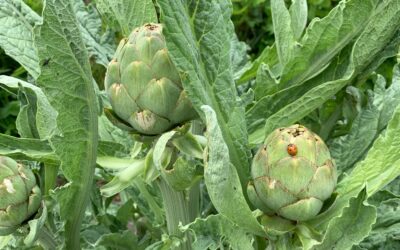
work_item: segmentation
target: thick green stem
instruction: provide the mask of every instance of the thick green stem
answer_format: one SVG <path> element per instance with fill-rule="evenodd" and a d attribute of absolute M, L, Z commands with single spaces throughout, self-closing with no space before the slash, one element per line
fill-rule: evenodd
<path fill-rule="evenodd" d="M 269 242 L 269 246 L 271 246 L 273 250 L 288 250 L 293 249 L 293 247 L 291 243 L 289 238 L 289 234 L 287 233 L 282 235 L 277 236 L 277 239 L 275 240 L 270 240 Z"/>
<path fill-rule="evenodd" d="M 189 194 L 189 208 L 190 222 L 194 221 L 199 215 L 200 207 L 200 182 L 196 182 L 191 188 Z M 204 127 L 199 120 L 194 120 L 193 122 L 192 120 L 192 125 L 191 132 L 196 135 L 201 135 L 203 131 Z"/>
<path fill-rule="evenodd" d="M 40 229 L 38 237 L 38 240 L 43 248 L 51 250 L 52 249 L 56 249 L 58 245 L 55 239 L 53 234 L 44 227 Z"/>
<path fill-rule="evenodd" d="M 184 191 L 176 191 L 171 187 L 168 184 L 163 178 L 158 178 L 157 183 L 160 189 L 163 200 L 167 223 L 168 232 L 171 236 L 175 236 L 179 238 L 185 238 L 186 240 L 181 244 L 179 249 L 184 250 L 191 249 L 191 242 L 189 234 L 182 233 L 179 229 L 179 224 L 185 225 L 189 223 L 190 219 L 187 200 L 186 200 Z"/>
<path fill-rule="evenodd" d="M 47 195 L 48 195 L 50 190 L 54 189 L 56 185 L 56 181 L 59 167 L 58 165 L 46 164 L 45 165 L 45 175 L 44 190 L 44 194 Z"/>
<path fill-rule="evenodd" d="M 139 178 L 136 178 L 134 184 L 135 182 L 135 185 L 143 196 L 147 202 L 152 212 L 154 213 L 156 222 L 161 225 L 164 222 L 163 213 L 162 209 L 160 208 L 154 198 L 149 192 L 147 189 L 145 184 L 144 181 Z"/>
<path fill-rule="evenodd" d="M 191 187 L 189 194 L 189 216 L 190 222 L 194 221 L 199 215 L 200 201 L 200 183 L 198 182 Z"/>

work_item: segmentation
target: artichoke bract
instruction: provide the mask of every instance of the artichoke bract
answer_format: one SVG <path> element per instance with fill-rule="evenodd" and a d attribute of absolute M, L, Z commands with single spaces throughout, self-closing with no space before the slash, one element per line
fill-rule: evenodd
<path fill-rule="evenodd" d="M 0 156 L 0 235 L 7 235 L 12 233 L 21 226 L 23 222 L 36 213 L 40 206 L 41 202 L 41 193 L 40 189 L 36 183 L 35 177 L 31 170 L 27 168 L 8 157 Z"/>
<path fill-rule="evenodd" d="M 147 24 L 143 26 L 135 29 L 128 38 L 121 40 L 113 59 L 108 66 L 105 81 L 105 87 L 109 96 L 114 115 L 131 128 L 141 134 L 150 135 L 160 134 L 177 125 L 194 118 L 197 116 L 182 86 L 180 77 L 177 70 L 170 59 L 164 38 L 162 34 L 162 26 L 159 24 Z"/>
<path fill-rule="evenodd" d="M 298 124 L 285 128 L 281 128 L 277 129 L 268 136 L 264 142 L 263 146 L 259 149 L 252 162 L 251 174 L 253 179 L 248 188 L 249 198 L 253 205 L 268 214 L 276 214 L 287 219 L 295 221 L 306 221 L 316 216 L 320 211 L 324 201 L 330 197 L 337 183 L 337 174 L 335 164 L 331 157 L 327 147 L 321 138 L 303 126 Z"/>

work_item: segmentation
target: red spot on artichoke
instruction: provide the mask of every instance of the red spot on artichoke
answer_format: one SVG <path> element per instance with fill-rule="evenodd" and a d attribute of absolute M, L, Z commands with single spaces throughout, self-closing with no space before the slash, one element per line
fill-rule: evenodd
<path fill-rule="evenodd" d="M 297 151 L 297 146 L 294 144 L 289 144 L 287 147 L 287 151 L 289 155 L 293 156 L 297 155 L 298 149 Z"/>

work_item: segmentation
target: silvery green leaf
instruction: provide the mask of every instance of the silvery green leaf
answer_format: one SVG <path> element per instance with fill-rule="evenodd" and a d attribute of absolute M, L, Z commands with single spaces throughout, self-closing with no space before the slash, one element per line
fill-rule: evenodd
<path fill-rule="evenodd" d="M 223 139 L 219 125 L 217 121 L 215 112 L 208 106 L 202 106 L 207 119 L 207 136 L 208 142 L 207 144 L 208 152 L 205 158 L 205 163 L 204 178 L 210 198 L 218 212 L 223 215 L 248 232 L 259 235 L 264 235 L 264 232 L 261 226 L 253 215 L 244 197 L 243 190 L 240 184 L 240 180 L 237 172 L 230 160 L 227 146 Z M 235 200 L 235 206 L 232 206 L 230 201 Z"/>
<path fill-rule="evenodd" d="M 106 67 L 113 56 L 114 52 L 116 48 L 114 42 L 114 36 L 109 30 L 102 35 L 102 22 L 98 13 L 93 4 L 86 7 L 83 1 L 74 1 L 73 7 L 74 7 L 77 19 L 81 32 L 82 38 L 88 50 L 89 56 L 93 56 L 96 62 Z"/>
<path fill-rule="evenodd" d="M 251 236 L 246 234 L 245 230 L 236 225 L 229 220 L 225 216 L 218 214 L 220 215 L 211 215 L 204 219 L 198 218 L 193 222 L 181 228 L 182 230 L 191 232 L 194 238 L 192 245 L 193 249 L 199 250 L 206 249 L 220 249 L 220 245 L 229 244 L 230 248 L 239 250 L 246 249 L 253 249 L 252 242 L 253 240 Z"/>
<path fill-rule="evenodd" d="M 291 17 L 289 12 L 285 5 L 285 2 L 282 0 L 271 1 L 271 7 L 275 38 L 278 55 L 280 64 L 284 66 L 292 59 L 295 42 L 295 36 L 292 28 Z"/>
<path fill-rule="evenodd" d="M 123 35 L 127 37 L 133 29 L 142 25 L 149 22 L 157 22 L 157 15 L 152 1 L 150 0 L 96 0 L 96 6 L 100 13 L 104 17 L 108 20 L 110 24 L 118 25 L 122 31 Z"/>
<path fill-rule="evenodd" d="M 59 133 L 51 138 L 51 144 L 60 161 L 63 173 L 69 183 L 58 190 L 56 196 L 60 206 L 60 215 L 65 221 L 66 248 L 80 248 L 79 229 L 89 198 L 96 162 L 96 157 L 98 141 L 98 102 L 93 83 L 88 53 L 80 33 L 79 25 L 70 1 L 47 0 L 43 12 L 43 24 L 35 28 L 35 42 L 38 47 L 39 60 L 48 62 L 42 65 L 40 76 L 37 81 L 38 86 L 43 90 L 53 108 L 58 112 L 57 123 Z"/>
<path fill-rule="evenodd" d="M 25 137 L 43 139 L 49 138 L 55 134 L 57 134 L 57 124 L 56 120 L 57 116 L 57 111 L 53 108 L 48 99 L 40 88 L 30 83 L 9 76 L 1 75 L 0 78 L 0 85 L 15 89 L 20 89 L 21 93 L 23 96 L 22 101 L 25 101 L 21 105 L 19 114 L 17 120 L 17 127 L 21 136 Z"/>
<path fill-rule="evenodd" d="M 351 249 L 352 246 L 359 243 L 368 235 L 372 228 L 372 226 L 376 220 L 376 208 L 366 202 L 367 194 L 366 190 L 364 188 L 357 197 L 350 199 L 349 206 L 343 209 L 342 215 L 331 220 L 327 228 L 327 230 L 320 244 L 315 245 L 313 249 L 320 250 L 336 248 L 339 249 Z"/>
<path fill-rule="evenodd" d="M 247 132 L 244 115 L 244 108 L 238 97 L 233 77 L 231 55 L 232 37 L 234 33 L 233 25 L 230 18 L 232 10 L 231 1 L 215 1 L 201 0 L 185 2 L 187 1 L 180 1 L 162 0 L 158 2 L 161 12 L 161 20 L 164 25 L 163 31 L 171 59 L 181 74 L 182 82 L 190 100 L 202 119 L 205 120 L 204 114 L 201 109 L 201 105 L 209 105 L 216 113 L 222 133 L 228 147 L 231 160 L 238 172 L 241 179 L 242 188 L 246 186 L 251 154 L 247 147 Z"/>
<path fill-rule="evenodd" d="M 290 12 L 292 29 L 294 34 L 295 39 L 299 39 L 301 36 L 306 26 L 307 22 L 307 13 L 308 15 L 307 1 L 305 0 L 292 0 L 292 3 L 289 9 Z"/>
<path fill-rule="evenodd" d="M 33 36 L 33 27 L 38 24 L 40 24 L 42 20 L 40 16 L 21 0 L 2 0 L 0 3 L 0 23 L 2 24 L 0 27 L 0 46 L 7 54 L 18 62 L 36 79 L 40 75 L 39 59 Z"/>

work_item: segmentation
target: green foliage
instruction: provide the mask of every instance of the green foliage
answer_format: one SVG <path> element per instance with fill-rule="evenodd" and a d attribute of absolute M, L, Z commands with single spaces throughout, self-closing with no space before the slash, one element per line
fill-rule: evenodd
<path fill-rule="evenodd" d="M 19 229 L 11 235 L 0 236 L 0 249 L 241 249 L 370 249 L 399 248 L 399 194 L 400 72 L 399 66 L 400 24 L 400 3 L 396 0 L 298 0 L 250 1 L 99 0 L 93 1 L 69 0 L 24 1 L 20 0 L 2 0 L 0 4 L 0 122 L 0 157 L 7 156 L 32 169 L 43 196 L 41 208 L 35 216 L 17 222 Z M 196 120 L 185 119 L 151 135 L 135 134 L 119 129 L 106 116 L 103 110 L 114 102 L 104 89 L 115 81 L 104 81 L 107 67 L 112 59 L 120 39 L 127 36 L 136 28 L 148 22 L 161 23 L 163 32 L 163 50 L 168 51 L 168 65 L 173 65 L 177 72 L 161 67 L 149 74 L 155 78 L 164 70 L 180 82 L 198 116 Z M 251 181 L 251 162 L 268 134 L 278 128 L 291 126 L 296 123 L 304 124 L 325 141 L 338 169 L 338 185 L 331 195 L 331 188 L 315 213 L 305 218 L 288 220 L 273 213 L 271 207 L 257 199 L 261 190 L 253 186 L 257 179 Z M 169 100 L 164 87 L 157 94 L 147 93 L 144 100 L 149 106 Z M 288 190 L 303 179 L 294 172 L 282 173 Z M 313 149 L 303 145 L 308 158 L 312 158 Z M 0 181 L 0 195 L 8 184 Z M 170 110 L 171 106 L 158 104 L 157 108 Z M 268 143 L 273 151 L 277 143 Z M 282 145 L 287 150 L 287 140 Z M 186 111 L 178 114 L 186 117 Z"/>
<path fill-rule="evenodd" d="M 1 121 L 0 128 L 1 133 L 9 135 L 16 135 L 15 119 L 16 119 L 18 112 L 19 108 L 19 104 L 14 95 L 10 93 L 5 91 L 1 91 L 0 94 L 0 117 Z"/>
<path fill-rule="evenodd" d="M 261 0 L 233 0 L 233 11 L 232 20 L 234 23 L 236 32 L 240 40 L 246 42 L 250 47 L 250 54 L 255 57 L 260 55 L 266 46 L 271 46 L 274 42 L 274 38 L 271 8 L 271 1 Z M 308 13 L 307 13 L 301 17 L 306 18 L 308 24 L 313 19 L 317 17 L 321 18 L 327 15 L 331 9 L 338 4 L 339 0 L 310 0 L 308 1 L 294 1 L 298 3 L 305 2 L 308 7 Z M 289 6 L 291 1 L 286 0 L 285 3 Z"/>

